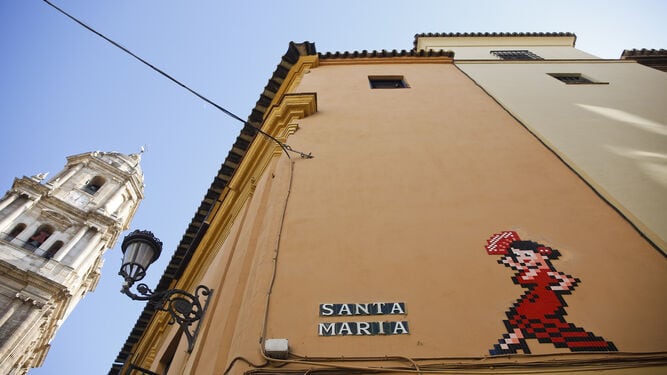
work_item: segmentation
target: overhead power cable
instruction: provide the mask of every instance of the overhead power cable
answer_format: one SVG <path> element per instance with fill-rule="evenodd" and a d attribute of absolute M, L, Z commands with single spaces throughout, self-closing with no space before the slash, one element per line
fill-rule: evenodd
<path fill-rule="evenodd" d="M 236 120 L 253 129 L 259 133 L 275 142 L 280 146 L 289 158 L 289 152 L 293 152 L 304 158 L 312 158 L 311 154 L 302 152 L 295 150 L 290 146 L 280 141 L 271 135 L 263 131 L 259 128 L 253 125 L 226 109 L 194 90 L 170 75 L 132 52 L 123 46 L 99 32 L 57 6 L 47 0 L 42 0 L 52 7 L 75 22 L 108 42 L 136 59 L 142 63 L 183 88 L 207 103 L 213 106 L 227 115 Z"/>

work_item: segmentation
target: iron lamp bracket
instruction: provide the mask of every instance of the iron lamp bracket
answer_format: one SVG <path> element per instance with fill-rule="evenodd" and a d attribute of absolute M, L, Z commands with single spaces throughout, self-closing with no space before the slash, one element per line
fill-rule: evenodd
<path fill-rule="evenodd" d="M 200 285 L 195 288 L 194 294 L 180 289 L 173 289 L 157 292 L 152 291 L 146 284 L 141 283 L 136 286 L 137 293 L 131 292 L 132 281 L 126 279 L 121 292 L 125 294 L 134 300 L 146 301 L 157 310 L 163 311 L 170 314 L 170 319 L 168 324 L 172 325 L 176 322 L 185 334 L 188 341 L 188 353 L 192 352 L 196 338 L 199 332 L 200 322 L 204 315 L 208 306 L 209 300 L 213 290 L 204 285 Z"/>

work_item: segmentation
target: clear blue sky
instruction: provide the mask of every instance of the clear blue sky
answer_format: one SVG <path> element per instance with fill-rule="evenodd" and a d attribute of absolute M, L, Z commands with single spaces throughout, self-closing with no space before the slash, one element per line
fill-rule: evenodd
<path fill-rule="evenodd" d="M 61 170 L 66 156 L 96 150 L 132 153 L 147 145 L 142 164 L 146 182 L 145 197 L 130 228 L 150 229 L 166 243 L 162 258 L 149 270 L 148 285 L 155 285 L 240 129 L 239 124 L 52 9 L 40 0 L 5 0 L 0 3 L 0 125 L 0 190 L 9 190 L 14 177 Z M 443 1 L 351 0 L 323 1 L 286 0 L 282 1 L 54 0 L 54 3 L 241 117 L 246 119 L 290 42 L 312 41 L 320 52 L 412 48 L 414 34 L 425 32 L 575 32 L 578 48 L 603 58 L 618 58 L 624 48 L 667 48 L 666 1 L 569 1 Z M 144 306 L 119 293 L 121 281 L 117 273 L 121 257 L 118 245 L 108 252 L 99 287 L 80 303 L 58 333 L 43 367 L 32 371 L 32 375 L 87 374 L 106 374 Z"/>

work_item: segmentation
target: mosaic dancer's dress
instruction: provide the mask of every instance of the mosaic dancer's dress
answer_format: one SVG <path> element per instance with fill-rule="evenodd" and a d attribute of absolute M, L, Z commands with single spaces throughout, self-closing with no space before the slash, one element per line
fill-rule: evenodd
<path fill-rule="evenodd" d="M 490 351 L 490 355 L 515 354 L 519 350 L 526 354 L 531 354 L 525 339 L 536 339 L 541 343 L 550 343 L 559 348 L 568 348 L 572 351 L 617 351 L 614 344 L 564 320 L 566 302 L 561 295 L 569 294 L 580 281 L 555 269 L 550 261 L 560 255 L 558 251 L 532 241 L 522 241 L 516 232 L 507 231 L 492 236 L 487 242 L 486 249 L 488 254 L 504 256 L 497 262 L 518 271 L 512 280 L 528 290 L 506 313 L 508 318 L 504 323 L 508 331 Z"/>

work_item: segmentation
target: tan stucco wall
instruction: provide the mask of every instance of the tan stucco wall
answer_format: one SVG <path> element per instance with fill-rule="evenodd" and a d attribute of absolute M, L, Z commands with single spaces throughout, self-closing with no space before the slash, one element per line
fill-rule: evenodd
<path fill-rule="evenodd" d="M 667 78 L 664 73 L 635 63 L 591 63 L 476 64 L 472 63 L 459 64 L 460 68 L 469 75 L 577 170 L 608 199 L 612 202 L 665 251 L 667 251 L 667 117 Z M 599 85 L 566 85 L 546 73 L 580 73 L 596 81 L 608 83 Z"/>
<path fill-rule="evenodd" d="M 572 295 L 566 296 L 568 320 L 614 342 L 622 352 L 667 351 L 666 334 L 662 311 L 666 308 L 667 262 L 632 227 L 555 156 L 452 64 L 330 65 L 323 64 L 305 74 L 297 91 L 317 93 L 318 113 L 299 121 L 299 130 L 287 140 L 292 147 L 314 154 L 314 159 L 293 159 L 293 169 L 283 153 L 273 158 L 243 209 L 236 217 L 228 236 L 216 238 L 216 216 L 201 246 L 212 254 L 204 269 L 189 271 L 215 290 L 194 353 L 173 373 L 220 374 L 235 360 L 232 373 L 240 373 L 252 363 L 261 364 L 260 341 L 266 316 L 266 338 L 288 338 L 291 353 L 309 357 L 400 356 L 417 358 L 484 357 L 504 332 L 505 311 L 525 291 L 511 281 L 512 272 L 483 250 L 487 237 L 501 230 L 517 230 L 521 236 L 561 250 L 562 258 L 553 262 L 557 269 L 582 280 Z M 325 319 L 317 315 L 320 303 L 406 302 L 407 315 L 387 320 L 408 320 L 411 334 L 393 336 L 319 337 L 318 322 L 376 320 L 383 317 Z M 368 75 L 403 75 L 411 89 L 370 90 Z M 563 350 L 530 341 L 534 353 L 557 353 Z"/>

